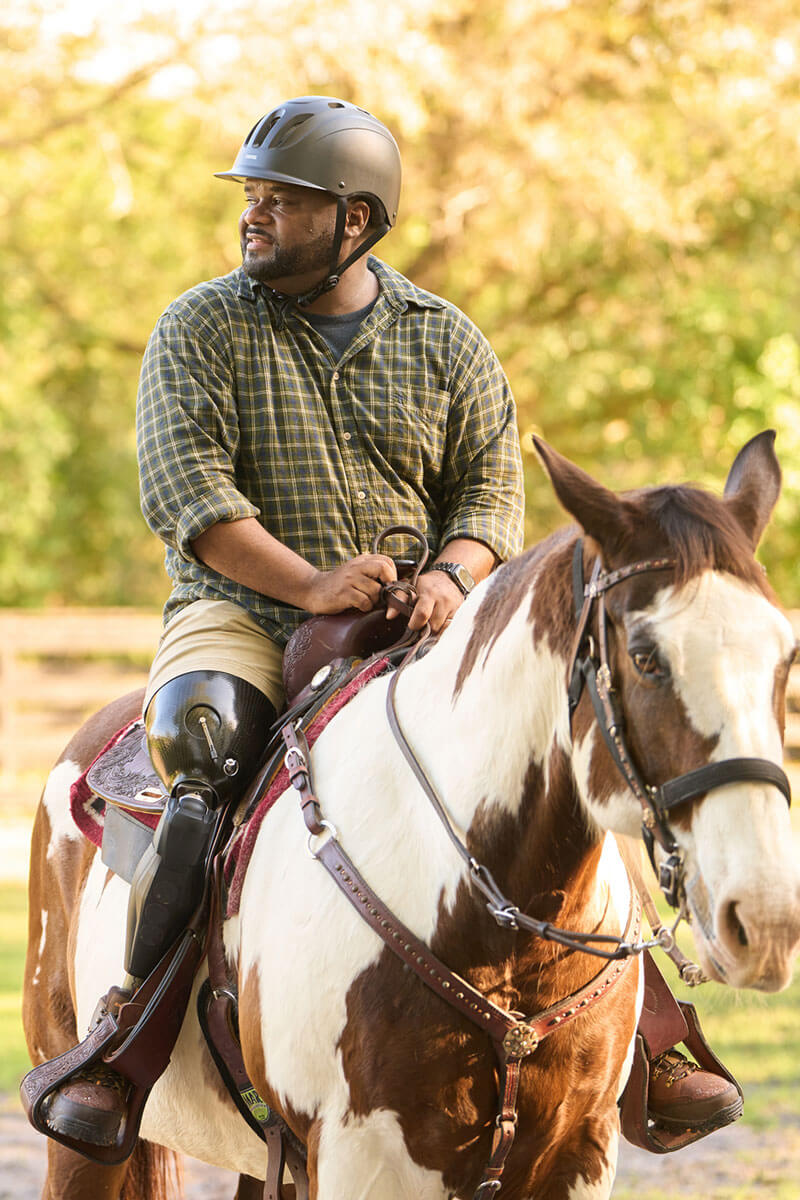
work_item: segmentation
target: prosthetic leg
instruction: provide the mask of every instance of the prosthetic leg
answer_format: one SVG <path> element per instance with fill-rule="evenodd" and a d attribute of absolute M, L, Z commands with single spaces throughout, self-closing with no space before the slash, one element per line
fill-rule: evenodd
<path fill-rule="evenodd" d="M 236 676 L 214 671 L 193 671 L 167 682 L 153 696 L 145 714 L 148 748 L 154 766 L 170 795 L 149 848 L 139 864 L 131 884 L 124 965 L 127 973 L 122 988 L 113 988 L 99 1003 L 92 1028 L 135 1001 L 142 981 L 150 979 L 182 932 L 202 900 L 211 846 L 228 802 L 240 796 L 260 763 L 276 713 L 271 703 L 258 689 Z M 97 1147 L 115 1146 L 129 1106 L 131 1080 L 100 1058 L 68 1077 L 49 1093 L 41 1106 L 47 1133 Z M 158 1061 L 166 1065 L 185 1010 L 176 1013 L 175 993 L 170 996 L 172 1031 L 165 1055 L 164 1032 L 148 1013 L 150 1028 L 138 1055 L 147 1057 L 150 1037 L 159 1040 Z M 135 1028 L 125 1043 L 133 1043 Z"/>

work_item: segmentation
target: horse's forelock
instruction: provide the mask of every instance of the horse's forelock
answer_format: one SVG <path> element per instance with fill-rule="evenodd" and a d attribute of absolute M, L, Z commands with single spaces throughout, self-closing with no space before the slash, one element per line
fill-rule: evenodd
<path fill-rule="evenodd" d="M 689 485 L 678 485 L 648 489 L 631 498 L 639 502 L 646 525 L 654 525 L 659 536 L 658 556 L 667 555 L 676 561 L 675 584 L 679 587 L 709 569 L 727 573 L 759 589 L 772 598 L 763 569 L 753 556 L 752 546 L 746 534 L 724 501 L 710 493 Z"/>

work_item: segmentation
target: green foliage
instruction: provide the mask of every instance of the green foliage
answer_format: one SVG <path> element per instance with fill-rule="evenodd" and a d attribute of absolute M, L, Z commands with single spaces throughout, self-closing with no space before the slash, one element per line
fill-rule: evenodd
<path fill-rule="evenodd" d="M 387 120 L 402 145 L 405 178 L 399 225 L 381 252 L 419 283 L 451 298 L 479 322 L 501 356 L 517 397 L 527 459 L 530 541 L 562 519 L 529 446 L 535 430 L 615 489 L 689 478 L 720 489 L 732 458 L 746 437 L 773 425 L 785 473 L 785 492 L 762 554 L 784 602 L 800 605 L 800 582 L 794 553 L 800 528 L 800 335 L 797 319 L 800 170 L 796 138 L 800 100 L 800 32 L 792 0 L 754 6 L 743 0 L 684 0 L 680 5 L 507 0 L 502 6 L 443 0 L 377 6 L 364 0 L 274 0 L 269 18 L 240 38 L 245 8 L 202 6 L 180 22 L 167 15 L 113 31 L 106 5 L 86 33 L 64 34 L 42 17 L 55 6 L 39 0 L 0 20 L 7 48 L 2 57 L 3 254 L 0 269 L 0 492 L 7 536 L 0 542 L 0 603 L 150 603 L 165 593 L 160 550 L 139 517 L 132 424 L 139 360 L 150 329 L 165 303 L 194 282 L 227 271 L 238 262 L 236 190 L 212 180 L 257 116 L 287 94 L 327 92 L 356 100 Z"/>
<path fill-rule="evenodd" d="M 2 918 L 0 925 L 0 1093 L 16 1089 L 22 1076 L 30 1066 L 21 1026 L 21 994 L 27 936 L 27 916 L 26 890 L 23 884 L 1 883 L 0 888 L 0 911 Z"/>

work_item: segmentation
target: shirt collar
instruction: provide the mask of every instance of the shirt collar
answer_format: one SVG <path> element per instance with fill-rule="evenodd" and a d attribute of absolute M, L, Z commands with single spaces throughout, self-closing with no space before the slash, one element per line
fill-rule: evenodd
<path fill-rule="evenodd" d="M 368 265 L 378 279 L 382 296 L 386 298 L 393 307 L 404 310 L 411 306 L 419 308 L 440 309 L 445 308 L 445 301 L 434 294 L 417 287 L 401 274 L 374 256 L 369 256 Z M 255 302 L 261 294 L 268 300 L 276 300 L 275 294 L 268 288 L 251 279 L 241 267 L 234 269 L 233 275 L 238 277 L 237 294 L 241 297 Z"/>

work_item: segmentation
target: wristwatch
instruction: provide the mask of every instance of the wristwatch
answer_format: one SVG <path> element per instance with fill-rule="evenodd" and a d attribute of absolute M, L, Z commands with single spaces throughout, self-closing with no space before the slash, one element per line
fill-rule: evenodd
<path fill-rule="evenodd" d="M 445 572 L 453 581 L 459 589 L 463 596 L 467 596 L 474 588 L 475 582 L 471 574 L 463 564 L 454 562 L 437 562 L 430 569 L 433 571 L 437 570 Z"/>

